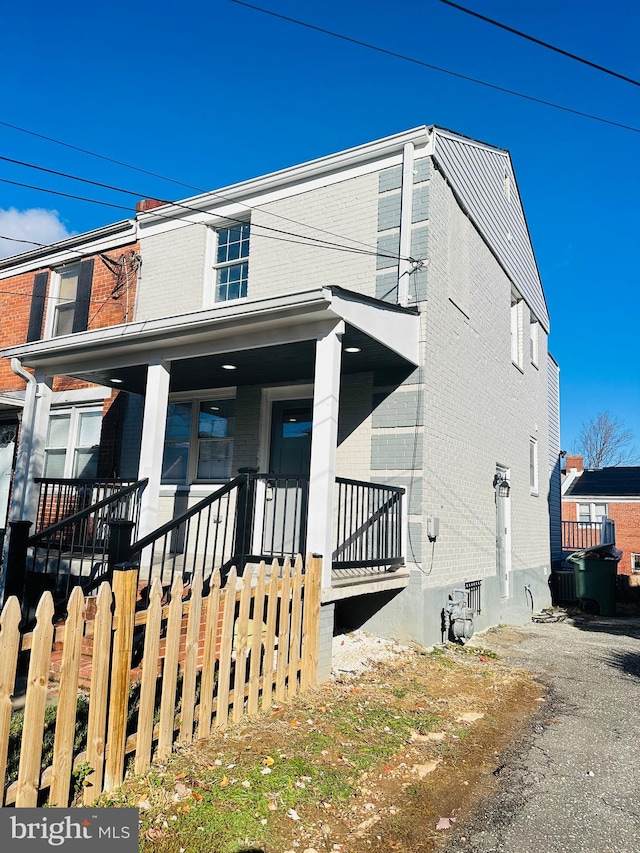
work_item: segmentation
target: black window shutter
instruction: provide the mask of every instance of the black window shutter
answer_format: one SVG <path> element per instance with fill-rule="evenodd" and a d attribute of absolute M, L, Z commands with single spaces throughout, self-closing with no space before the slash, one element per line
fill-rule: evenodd
<path fill-rule="evenodd" d="M 29 321 L 26 340 L 28 342 L 40 340 L 42 331 L 47 286 L 49 274 L 46 270 L 45 272 L 36 273 L 34 280 L 31 304 Z"/>
<path fill-rule="evenodd" d="M 73 333 L 86 330 L 88 325 L 94 262 L 92 258 L 81 263 L 79 272 L 76 296 L 76 301 L 72 331 Z"/>

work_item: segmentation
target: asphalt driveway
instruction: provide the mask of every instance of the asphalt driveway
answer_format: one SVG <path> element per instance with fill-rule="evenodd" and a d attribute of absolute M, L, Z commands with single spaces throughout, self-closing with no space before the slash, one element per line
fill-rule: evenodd
<path fill-rule="evenodd" d="M 640 616 L 569 619 L 563 622 L 531 625 L 522 629 L 499 629 L 480 638 L 479 642 L 495 649 L 504 660 L 533 671 L 548 688 L 547 700 L 522 741 L 515 746 L 496 769 L 500 790 L 483 804 L 471 824 L 456 829 L 447 850 L 469 853 L 637 853 L 640 849 Z"/>

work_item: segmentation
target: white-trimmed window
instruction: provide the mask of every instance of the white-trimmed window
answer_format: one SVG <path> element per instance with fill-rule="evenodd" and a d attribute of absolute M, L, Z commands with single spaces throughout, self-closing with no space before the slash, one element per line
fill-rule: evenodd
<path fill-rule="evenodd" d="M 45 449 L 44 476 L 54 478 L 93 478 L 97 476 L 99 450 L 102 420 L 102 408 L 85 408 L 73 407 L 72 409 L 51 412 L 49 421 Z"/>
<path fill-rule="evenodd" d="M 215 302 L 223 302 L 246 297 L 248 289 L 248 267 L 250 228 L 249 222 L 238 224 L 217 230 L 216 262 Z"/>
<path fill-rule="evenodd" d="M 530 316 L 529 330 L 530 352 L 530 358 L 531 364 L 537 367 L 539 359 L 539 325 L 537 320 L 532 313 Z"/>
<path fill-rule="evenodd" d="M 608 507 L 606 503 L 585 502 L 577 504 L 577 521 L 584 524 L 589 524 L 602 523 L 607 517 Z"/>
<path fill-rule="evenodd" d="M 538 442 L 536 438 L 531 437 L 529 447 L 530 452 L 529 455 L 530 483 L 530 493 L 533 495 L 538 495 Z"/>
<path fill-rule="evenodd" d="M 640 553 L 631 553 L 631 569 L 633 573 L 640 573 Z"/>
<path fill-rule="evenodd" d="M 521 298 L 515 294 L 512 294 L 511 301 L 511 354 L 512 362 L 517 366 L 522 369 L 523 359 L 522 332 L 522 307 L 523 303 Z"/>
<path fill-rule="evenodd" d="M 171 402 L 168 407 L 162 470 L 162 483 L 185 484 L 193 482 L 223 482 L 231 477 L 235 420 L 235 398 L 220 397 L 203 400 L 188 400 Z"/>

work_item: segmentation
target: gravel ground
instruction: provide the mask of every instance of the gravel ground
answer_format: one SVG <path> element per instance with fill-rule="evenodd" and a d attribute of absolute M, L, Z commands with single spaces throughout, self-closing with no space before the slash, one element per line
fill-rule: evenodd
<path fill-rule="evenodd" d="M 477 642 L 495 649 L 505 661 L 531 670 L 548 688 L 548 698 L 523 741 L 515 745 L 500 771 L 501 791 L 483 804 L 473 821 L 450 837 L 446 851 L 472 853 L 636 853 L 640 848 L 640 767 L 638 746 L 640 694 L 640 616 L 603 618 L 577 618 L 551 624 L 534 624 L 522 629 L 501 629 L 485 633 Z"/>

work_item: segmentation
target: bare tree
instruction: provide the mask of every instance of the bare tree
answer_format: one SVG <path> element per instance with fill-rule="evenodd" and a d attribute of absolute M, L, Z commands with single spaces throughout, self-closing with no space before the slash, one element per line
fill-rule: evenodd
<path fill-rule="evenodd" d="M 633 432 L 618 418 L 608 411 L 598 413 L 589 420 L 583 423 L 575 445 L 575 451 L 583 455 L 586 468 L 614 467 L 633 464 L 638 461 L 638 454 L 637 449 L 633 442 Z"/>

